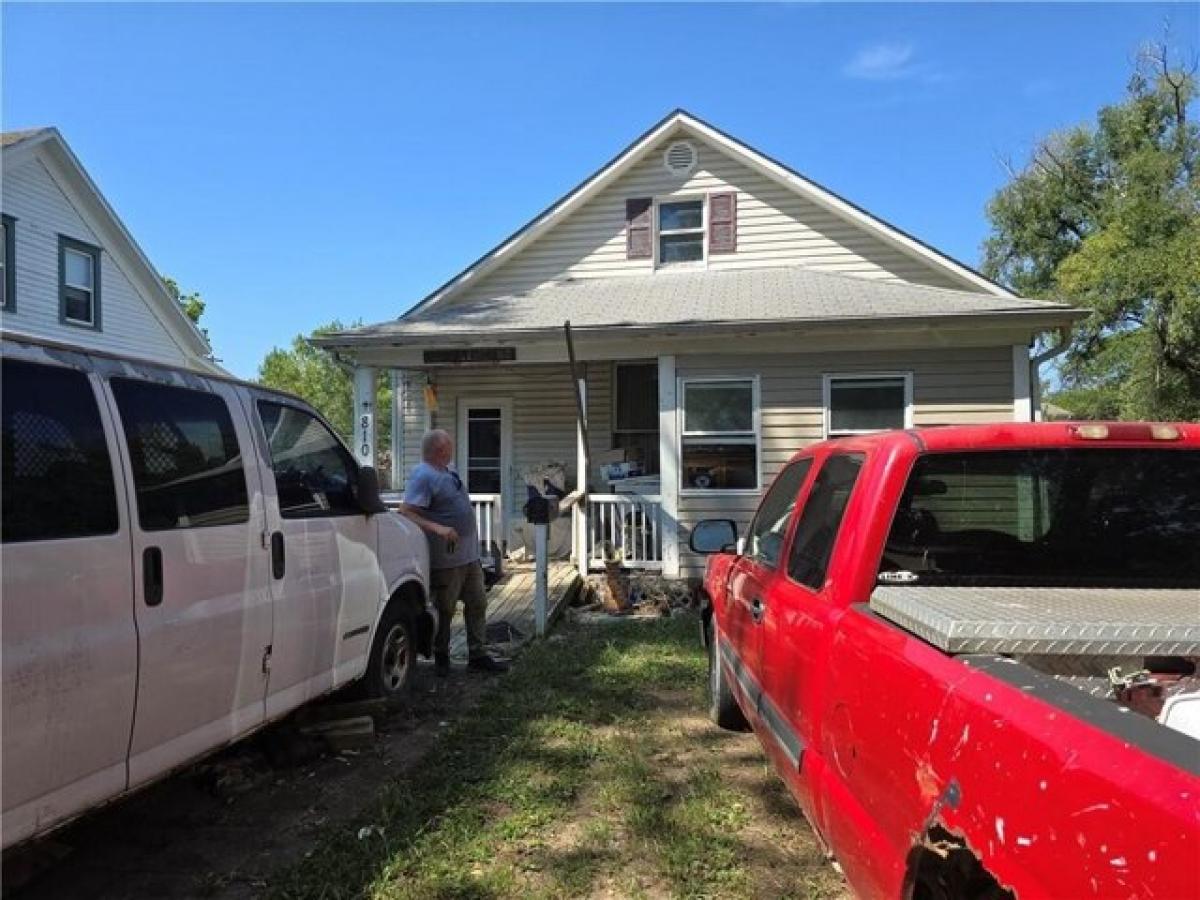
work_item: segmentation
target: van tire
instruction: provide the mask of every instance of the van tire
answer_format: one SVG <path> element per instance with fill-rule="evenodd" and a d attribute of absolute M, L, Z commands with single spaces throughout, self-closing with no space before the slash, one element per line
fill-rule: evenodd
<path fill-rule="evenodd" d="M 749 724 L 729 687 L 724 669 L 720 662 L 718 646 L 718 633 L 715 619 L 710 619 L 707 647 L 709 667 L 707 685 L 709 717 L 713 723 L 724 729 L 734 731 L 747 731 Z"/>
<path fill-rule="evenodd" d="M 401 603 L 392 602 L 386 609 L 379 624 L 372 647 L 363 684 L 367 697 L 390 699 L 398 699 L 407 695 L 411 687 L 415 673 L 419 638 L 416 620 Z"/>

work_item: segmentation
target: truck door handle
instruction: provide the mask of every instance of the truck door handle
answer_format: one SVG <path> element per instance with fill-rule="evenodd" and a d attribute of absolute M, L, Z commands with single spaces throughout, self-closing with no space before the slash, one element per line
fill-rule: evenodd
<path fill-rule="evenodd" d="M 281 531 L 276 531 L 271 534 L 270 542 L 271 550 L 272 571 L 273 577 L 277 580 L 281 579 L 285 576 L 286 566 L 284 536 Z"/>
<path fill-rule="evenodd" d="M 163 599 L 163 577 L 162 554 L 161 548 L 151 546 L 145 548 L 143 554 L 143 581 L 144 599 L 147 606 L 154 607 L 160 605 Z"/>
<path fill-rule="evenodd" d="M 751 602 L 751 611 L 752 619 L 757 623 L 761 622 L 766 610 L 766 605 L 761 597 L 755 597 Z"/>

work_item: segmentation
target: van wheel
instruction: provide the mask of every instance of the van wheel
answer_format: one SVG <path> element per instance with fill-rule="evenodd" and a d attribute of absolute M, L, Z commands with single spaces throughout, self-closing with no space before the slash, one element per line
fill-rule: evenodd
<path fill-rule="evenodd" d="M 710 620 L 708 647 L 708 687 L 709 717 L 715 724 L 724 729 L 734 731 L 744 731 L 748 729 L 748 723 L 729 687 L 718 654 L 718 632 L 715 619 Z"/>
<path fill-rule="evenodd" d="M 374 641 L 364 681 L 365 692 L 369 697 L 397 698 L 406 694 L 410 688 L 415 670 L 417 649 L 417 631 L 415 622 L 399 604 L 392 604 L 385 612 Z"/>

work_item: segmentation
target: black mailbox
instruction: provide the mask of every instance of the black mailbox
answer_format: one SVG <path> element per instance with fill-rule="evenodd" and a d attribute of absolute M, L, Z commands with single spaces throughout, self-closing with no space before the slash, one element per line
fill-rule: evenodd
<path fill-rule="evenodd" d="M 527 521 L 532 524 L 548 524 L 559 517 L 559 501 L 557 497 L 547 496 L 531 496 L 523 508 Z"/>

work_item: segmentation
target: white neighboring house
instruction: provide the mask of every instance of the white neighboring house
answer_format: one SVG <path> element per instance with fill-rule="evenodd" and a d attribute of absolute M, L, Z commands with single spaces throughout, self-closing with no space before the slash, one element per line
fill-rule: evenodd
<path fill-rule="evenodd" d="M 10 336 L 24 336 L 223 374 L 205 337 L 175 301 L 163 281 L 56 128 L 41 128 L 0 134 L 3 167 L 0 171 L 0 212 L 3 216 L 1 329 Z"/>
<path fill-rule="evenodd" d="M 587 489 L 587 506 L 572 513 L 572 554 L 581 568 L 597 567 L 610 548 L 621 547 L 625 563 L 677 575 L 699 575 L 704 561 L 686 550 L 690 528 L 701 518 L 727 516 L 746 526 L 770 480 L 797 449 L 822 438 L 887 428 L 1034 419 L 1038 367 L 1029 350 L 1037 336 L 1066 329 L 1083 313 L 1066 305 L 1023 298 L 691 114 L 677 109 L 562 198 L 396 320 L 322 336 L 313 342 L 356 362 L 356 451 L 365 463 L 374 461 L 373 372 L 389 368 L 396 386 L 392 441 L 393 484 L 416 463 L 421 429 L 441 426 L 457 438 L 459 469 L 500 544 L 514 539 L 525 494 L 520 474 L 548 460 L 566 464 L 569 489 Z M 639 459 L 648 477 L 636 485 L 603 479 L 596 461 L 617 454 Z M 581 385 L 592 466 L 587 472 L 573 379 Z M 562 324 L 572 324 L 578 367 L 570 370 Z"/>

